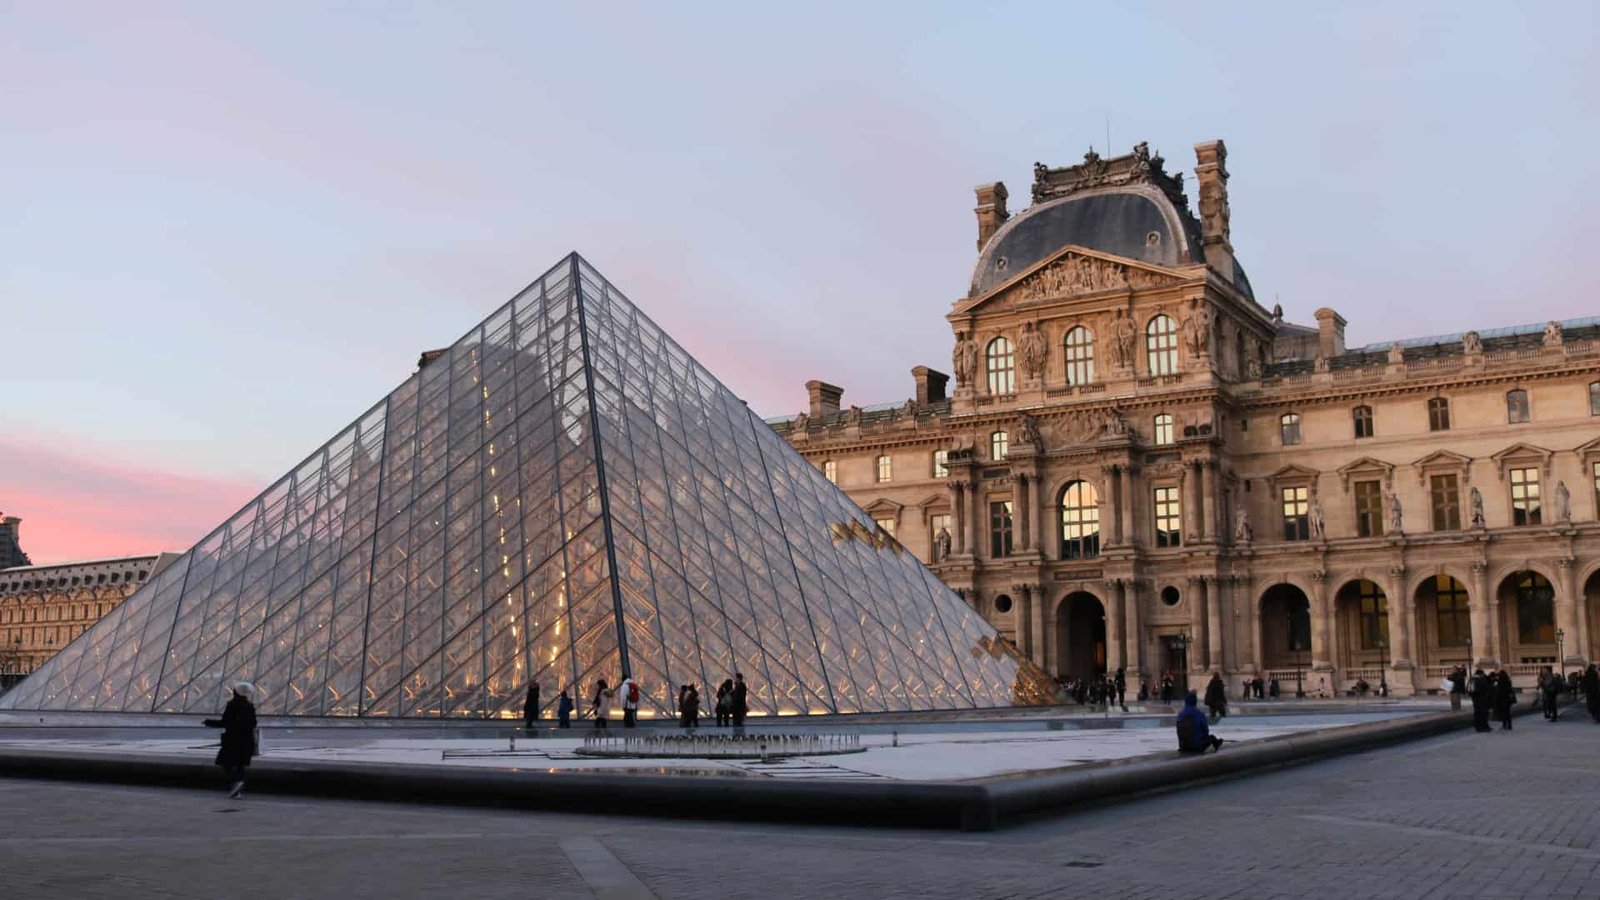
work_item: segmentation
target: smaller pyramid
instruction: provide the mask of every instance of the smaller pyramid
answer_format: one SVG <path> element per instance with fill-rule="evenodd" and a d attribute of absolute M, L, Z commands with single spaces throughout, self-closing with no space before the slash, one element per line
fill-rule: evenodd
<path fill-rule="evenodd" d="M 641 715 L 671 716 L 679 684 L 698 683 L 705 698 L 736 671 L 745 675 L 755 716 L 1005 707 L 1028 681 L 993 629 L 575 253 L 477 325 L 196 545 L 0 701 L 0 708 L 193 713 L 217 709 L 227 685 L 242 678 L 257 683 L 259 711 L 270 716 L 519 717 L 527 683 L 539 681 L 547 707 L 567 688 L 584 708 L 599 681 L 630 672 L 644 690 Z"/>

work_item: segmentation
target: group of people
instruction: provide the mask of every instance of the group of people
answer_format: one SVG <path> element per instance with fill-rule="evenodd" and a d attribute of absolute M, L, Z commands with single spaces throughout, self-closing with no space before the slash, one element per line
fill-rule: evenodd
<path fill-rule="evenodd" d="M 1490 714 L 1499 721 L 1501 730 L 1512 730 L 1512 708 L 1516 702 L 1515 687 L 1509 673 L 1502 669 L 1487 674 L 1480 667 L 1468 678 L 1464 665 L 1455 669 L 1446 677 L 1452 709 L 1460 709 L 1462 695 L 1470 698 L 1473 709 L 1475 731 L 1490 732 Z M 1581 674 L 1575 671 L 1564 676 L 1554 671 L 1553 666 L 1545 666 L 1538 675 L 1536 688 L 1545 721 L 1559 721 L 1559 704 L 1561 693 L 1584 693 L 1586 709 L 1595 723 L 1600 723 L 1600 668 L 1591 663 Z"/>
<path fill-rule="evenodd" d="M 638 711 L 643 697 L 638 683 L 625 672 L 620 683 L 613 687 L 604 679 L 598 679 L 589 705 L 596 729 L 608 728 L 614 707 L 619 702 L 623 712 L 623 727 L 630 728 L 636 727 Z M 742 727 L 748 711 L 748 690 L 742 673 L 736 673 L 718 687 L 714 709 L 718 726 Z M 694 728 L 699 726 L 700 696 L 698 684 L 686 683 L 679 686 L 675 703 L 680 727 Z M 532 729 L 541 714 L 540 685 L 532 681 L 528 687 L 523 713 L 525 728 Z M 566 688 L 561 690 L 557 706 L 558 728 L 570 728 L 572 715 L 578 708 Z"/>
<path fill-rule="evenodd" d="M 1089 678 L 1068 677 L 1060 682 L 1063 693 L 1079 704 L 1097 707 L 1116 705 L 1126 712 L 1126 699 L 1127 681 L 1125 669 L 1119 667 L 1112 673 L 1101 673 Z M 1148 692 L 1141 688 L 1140 700 L 1148 699 Z"/>

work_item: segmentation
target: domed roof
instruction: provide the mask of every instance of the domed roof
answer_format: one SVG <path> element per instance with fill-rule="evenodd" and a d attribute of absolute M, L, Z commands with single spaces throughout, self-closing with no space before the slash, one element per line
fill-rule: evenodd
<path fill-rule="evenodd" d="M 990 290 L 1066 246 L 1073 245 L 1168 267 L 1204 264 L 1198 224 L 1178 210 L 1162 191 L 1148 184 L 1130 184 L 1071 195 L 1033 205 L 1003 225 L 982 250 L 973 277 L 972 292 L 974 296 Z"/>

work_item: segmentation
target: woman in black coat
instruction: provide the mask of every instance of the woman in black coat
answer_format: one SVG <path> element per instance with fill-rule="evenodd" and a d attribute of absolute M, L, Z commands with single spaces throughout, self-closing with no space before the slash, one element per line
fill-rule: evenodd
<path fill-rule="evenodd" d="M 233 693 L 220 719 L 208 719 L 203 722 L 208 727 L 217 727 L 223 729 L 216 763 L 224 769 L 231 782 L 228 796 L 234 798 L 240 795 L 244 787 L 245 770 L 256 753 L 256 737 L 257 719 L 252 700 L 256 689 L 249 682 L 237 682 L 232 689 Z"/>
<path fill-rule="evenodd" d="M 1512 720 L 1511 709 L 1515 702 L 1515 696 L 1513 686 L 1508 672 L 1503 669 L 1496 673 L 1493 697 L 1493 705 L 1496 716 L 1501 722 L 1501 730 L 1512 730 Z"/>
<path fill-rule="evenodd" d="M 1586 706 L 1589 713 L 1596 723 L 1600 723 L 1600 669 L 1594 664 L 1590 664 L 1585 671 L 1581 679 L 1581 685 L 1586 697 Z"/>

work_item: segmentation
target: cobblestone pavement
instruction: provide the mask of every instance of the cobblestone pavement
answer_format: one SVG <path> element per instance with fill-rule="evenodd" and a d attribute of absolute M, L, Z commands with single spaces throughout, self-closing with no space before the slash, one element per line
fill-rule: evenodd
<path fill-rule="evenodd" d="M 0 804 L 11 826 L 0 840 L 0 897 L 727 897 L 855 897 L 1338 898 L 1600 897 L 1600 728 L 1574 709 L 1555 725 L 1524 717 L 1511 734 L 1468 732 L 1036 821 L 996 833 L 919 832 L 638 819 L 260 797 L 232 803 L 211 792 L 0 780 Z"/>

